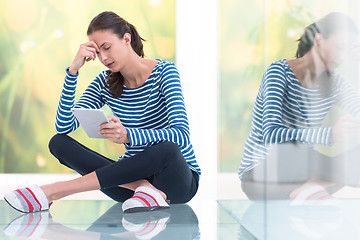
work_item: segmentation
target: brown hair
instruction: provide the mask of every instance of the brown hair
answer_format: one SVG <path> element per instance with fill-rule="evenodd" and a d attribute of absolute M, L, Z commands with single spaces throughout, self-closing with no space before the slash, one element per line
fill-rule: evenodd
<path fill-rule="evenodd" d="M 296 54 L 296 58 L 299 58 L 305 55 L 313 46 L 316 33 L 320 33 L 325 39 L 327 38 L 336 32 L 340 30 L 347 30 L 353 33 L 358 34 L 358 30 L 356 24 L 351 18 L 344 14 L 339 12 L 333 12 L 320 19 L 319 21 L 313 23 L 306 27 L 303 34 L 298 40 L 298 48 Z"/>
<path fill-rule="evenodd" d="M 134 26 L 113 12 L 107 11 L 101 13 L 92 19 L 90 23 L 87 31 L 87 35 L 89 35 L 96 31 L 101 30 L 111 30 L 115 35 L 116 33 L 121 40 L 126 32 L 131 35 L 131 47 L 140 57 L 144 57 L 144 54 L 142 41 L 145 41 L 139 34 Z M 118 97 L 122 94 L 123 88 L 124 78 L 120 72 L 112 72 L 108 70 L 107 84 L 111 93 L 113 97 Z"/>

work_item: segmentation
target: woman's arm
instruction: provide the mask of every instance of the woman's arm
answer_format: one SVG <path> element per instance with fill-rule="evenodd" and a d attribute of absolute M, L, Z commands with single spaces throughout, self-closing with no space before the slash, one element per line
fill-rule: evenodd
<path fill-rule="evenodd" d="M 332 128 L 310 128 L 300 129 L 288 128 L 284 126 L 282 118 L 283 108 L 283 100 L 285 91 L 287 91 L 286 86 L 286 79 L 285 72 L 282 66 L 278 64 L 272 64 L 264 75 L 260 89 L 263 100 L 263 109 L 262 128 L 265 145 L 282 143 L 289 141 L 296 141 L 313 144 L 320 144 L 329 145 Z"/>
<path fill-rule="evenodd" d="M 167 64 L 164 68 L 160 85 L 160 91 L 165 100 L 167 112 L 168 126 L 167 128 L 157 129 L 126 128 L 130 142 L 128 145 L 130 146 L 144 145 L 151 142 L 168 141 L 174 142 L 180 146 L 186 146 L 190 143 L 189 136 L 189 128 L 186 110 L 180 82 L 180 76 L 174 64 Z"/>
<path fill-rule="evenodd" d="M 105 76 L 105 72 L 103 72 L 92 81 L 83 94 L 77 103 L 75 105 L 75 96 L 77 81 L 78 74 L 74 75 L 70 74 L 67 69 L 65 80 L 58 107 L 57 111 L 56 120 L 55 124 L 56 132 L 60 134 L 67 134 L 73 131 L 79 127 L 79 122 L 72 113 L 71 108 L 101 108 L 104 104 L 101 97 L 101 92 L 102 86 L 104 82 Z"/>
<path fill-rule="evenodd" d="M 80 108 L 100 108 L 103 104 L 101 106 L 101 101 L 99 83 L 101 83 L 100 78 L 104 73 L 100 74 L 89 86 L 79 101 L 76 105 L 74 104 L 75 100 L 75 95 L 77 82 L 78 72 L 83 65 L 88 61 L 96 59 L 96 53 L 99 49 L 95 42 L 91 41 L 80 45 L 79 49 L 70 66 L 66 71 L 66 75 L 62 92 L 61 94 L 57 111 L 55 126 L 56 132 L 60 134 L 66 134 L 71 132 L 78 128 L 80 124 L 72 113 L 71 108 L 77 107 Z"/>

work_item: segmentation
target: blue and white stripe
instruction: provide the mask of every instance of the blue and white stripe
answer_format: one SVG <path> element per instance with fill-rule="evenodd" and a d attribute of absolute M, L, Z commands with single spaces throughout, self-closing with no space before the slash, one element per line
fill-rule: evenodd
<path fill-rule="evenodd" d="M 253 108 L 251 133 L 246 142 L 241 164 L 238 172 L 240 179 L 244 172 L 248 171 L 266 158 L 268 145 L 281 143 L 289 141 L 296 141 L 304 143 L 330 145 L 332 127 L 322 127 L 323 121 L 325 117 L 334 103 L 359 119 L 360 107 L 360 100 L 359 96 L 349 83 L 342 78 L 339 74 L 333 73 L 332 79 L 333 83 L 328 96 L 323 96 L 320 91 L 320 87 L 309 88 L 302 86 L 285 60 L 281 60 L 271 64 L 263 76 L 259 91 Z"/>
<path fill-rule="evenodd" d="M 160 60 L 155 67 L 149 77 L 143 85 L 137 88 L 128 88 L 124 86 L 123 92 L 120 97 L 114 98 L 106 85 L 107 71 L 103 71 L 92 81 L 75 105 L 75 94 L 78 75 L 71 75 L 66 71 L 65 83 L 60 98 L 55 125 L 57 133 L 62 134 L 67 134 L 73 131 L 79 127 L 79 123 L 71 111 L 71 108 L 85 108 L 98 109 L 107 104 L 126 129 L 130 140 L 130 144 L 124 144 L 126 150 L 124 155 L 120 156 L 119 160 L 130 157 L 142 151 L 146 148 L 157 143 L 164 141 L 170 141 L 176 143 L 179 147 L 190 168 L 195 171 L 200 175 L 201 171 L 197 163 L 192 145 L 190 141 L 190 134 L 186 110 L 182 92 L 179 74 L 174 64 L 168 61 Z"/>

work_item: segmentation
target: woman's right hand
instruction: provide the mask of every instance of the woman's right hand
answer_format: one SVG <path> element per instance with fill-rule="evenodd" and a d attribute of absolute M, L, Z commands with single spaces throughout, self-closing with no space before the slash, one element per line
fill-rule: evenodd
<path fill-rule="evenodd" d="M 68 70 L 70 74 L 72 74 L 74 75 L 78 73 L 79 69 L 83 66 L 85 62 L 87 62 L 91 60 L 95 60 L 96 58 L 97 52 L 99 52 L 99 48 L 98 47 L 94 41 L 91 41 L 80 45 L 79 49 L 71 65 Z"/>
<path fill-rule="evenodd" d="M 333 128 L 331 138 L 331 142 L 342 142 L 347 141 L 359 136 L 360 130 L 360 122 L 350 115 L 346 115 L 342 117 L 341 117 Z"/>

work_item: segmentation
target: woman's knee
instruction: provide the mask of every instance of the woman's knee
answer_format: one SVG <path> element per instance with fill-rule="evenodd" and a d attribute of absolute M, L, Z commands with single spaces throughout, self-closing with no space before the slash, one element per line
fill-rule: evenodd
<path fill-rule="evenodd" d="M 151 163 L 150 161 L 145 161 L 153 167 L 156 168 L 163 168 L 169 165 L 176 166 L 172 164 L 175 161 L 183 160 L 184 158 L 181 152 L 179 147 L 175 143 L 169 142 L 161 142 L 157 144 L 152 146 L 141 153 L 140 152 L 138 156 L 144 159 L 152 159 Z"/>
<path fill-rule="evenodd" d="M 172 142 L 168 141 L 164 142 L 162 142 L 158 144 L 158 146 L 160 149 L 166 156 L 171 157 L 178 156 L 182 156 L 181 150 L 180 149 L 178 145 Z"/>
<path fill-rule="evenodd" d="M 50 140 L 48 146 L 51 153 L 56 157 L 63 151 L 66 147 L 65 141 L 69 139 L 70 137 L 64 134 L 55 134 Z"/>

